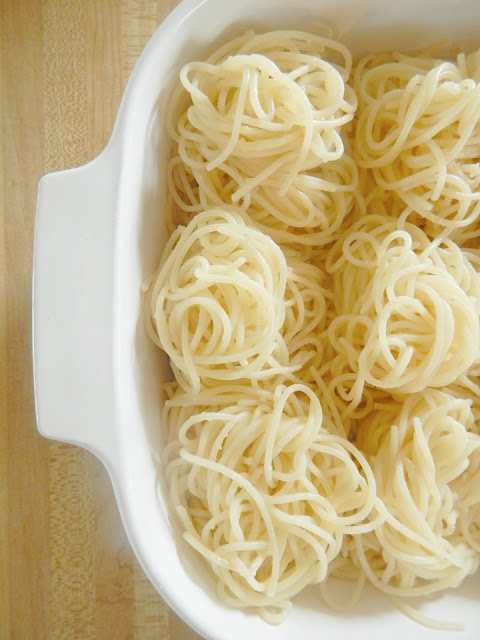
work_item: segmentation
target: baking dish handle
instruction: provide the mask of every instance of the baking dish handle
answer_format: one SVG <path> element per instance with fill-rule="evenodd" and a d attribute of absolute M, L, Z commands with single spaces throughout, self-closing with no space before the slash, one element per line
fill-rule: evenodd
<path fill-rule="evenodd" d="M 113 408 L 112 320 L 113 300 L 112 288 L 114 229 L 118 183 L 118 155 L 108 148 L 91 163 L 79 168 L 45 175 L 39 183 L 34 240 L 32 312 L 33 318 L 33 360 L 35 403 L 38 430 L 46 437 L 79 445 L 95 453 L 108 467 L 115 458 L 116 445 Z"/>

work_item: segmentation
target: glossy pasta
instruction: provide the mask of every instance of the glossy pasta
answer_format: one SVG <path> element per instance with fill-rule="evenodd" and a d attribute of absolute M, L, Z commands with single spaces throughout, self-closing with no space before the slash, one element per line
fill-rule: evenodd
<path fill-rule="evenodd" d="M 195 62 L 185 65 L 180 74 L 180 84 L 172 100 L 169 118 L 169 130 L 175 146 L 169 167 L 170 192 L 183 220 L 187 216 L 213 206 L 232 204 L 240 207 L 277 241 L 312 245 L 329 241 L 331 234 L 338 230 L 353 205 L 353 192 L 359 179 L 356 165 L 345 151 L 343 129 L 352 120 L 356 107 L 356 96 L 345 82 L 351 71 L 351 55 L 345 47 L 326 38 L 294 31 L 282 33 L 281 40 L 273 34 L 247 34 L 231 42 L 204 62 Z"/>
<path fill-rule="evenodd" d="M 477 51 L 446 60 L 431 52 L 369 54 L 354 64 L 348 50 L 330 37 L 294 31 L 247 32 L 220 47 L 209 58 L 184 65 L 166 117 L 172 148 L 168 169 L 167 221 L 172 231 L 157 272 L 145 283 L 146 327 L 151 339 L 168 354 L 175 379 L 166 384 L 162 419 L 166 443 L 162 458 L 172 515 L 190 546 L 203 557 L 215 578 L 218 597 L 230 607 L 253 609 L 269 622 L 280 622 L 303 587 L 318 585 L 317 596 L 333 609 L 344 610 L 357 602 L 367 582 L 386 595 L 404 612 L 423 624 L 448 629 L 457 625 L 428 619 L 404 600 L 458 586 L 480 566 L 480 253 L 478 245 L 480 206 L 480 59 Z M 331 576 L 351 582 L 350 596 L 338 602 L 329 587 Z"/>

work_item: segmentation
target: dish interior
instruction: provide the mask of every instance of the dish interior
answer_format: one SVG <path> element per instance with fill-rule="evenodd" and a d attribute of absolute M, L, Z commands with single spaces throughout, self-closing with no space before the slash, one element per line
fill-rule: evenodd
<path fill-rule="evenodd" d="M 390 640 L 403 638 L 409 632 L 416 638 L 474 638 L 479 603 L 480 575 L 473 576 L 458 589 L 421 603 L 421 612 L 440 619 L 465 622 L 464 633 L 437 631 L 421 627 L 398 612 L 386 598 L 368 590 L 353 610 L 341 614 L 330 611 L 320 601 L 315 587 L 311 587 L 295 598 L 292 612 L 280 627 L 271 627 L 254 615 L 224 608 L 215 598 L 212 579 L 204 566 L 172 527 L 168 515 L 158 453 L 162 448 L 160 419 L 161 405 L 159 387 L 170 375 L 167 359 L 149 340 L 143 328 L 140 284 L 156 269 L 166 238 L 164 223 L 165 177 L 168 146 L 163 124 L 166 104 L 181 65 L 192 59 L 202 59 L 221 42 L 249 27 L 258 29 L 295 28 L 312 31 L 324 20 L 338 25 L 339 37 L 356 55 L 372 49 L 380 51 L 396 47 L 404 49 L 416 48 L 447 38 L 468 51 L 479 46 L 480 3 L 476 0 L 441 0 L 409 1 L 353 0 L 329 1 L 245 0 L 227 5 L 221 0 L 207 0 L 199 4 L 185 0 L 157 30 L 139 61 L 127 89 L 115 134 L 122 136 L 124 162 L 121 173 L 116 238 L 114 297 L 115 301 L 114 340 L 116 387 L 116 408 L 121 457 L 117 467 L 112 470 L 112 478 L 131 543 L 143 567 L 162 597 L 197 631 L 207 638 L 310 638 L 313 629 L 321 625 L 332 639 L 349 637 L 350 632 L 363 639 L 388 630 Z M 350 587 L 338 584 L 340 594 Z"/>

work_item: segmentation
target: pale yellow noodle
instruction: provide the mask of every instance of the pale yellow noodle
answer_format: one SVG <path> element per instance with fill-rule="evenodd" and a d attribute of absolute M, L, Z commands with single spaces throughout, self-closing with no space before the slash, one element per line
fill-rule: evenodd
<path fill-rule="evenodd" d="M 203 406 L 198 414 L 194 408 L 177 408 L 175 394 L 167 401 L 164 418 L 174 429 L 177 440 L 167 451 L 167 475 L 172 501 L 185 526 L 187 541 L 208 559 L 218 578 L 219 592 L 232 606 L 250 606 L 270 612 L 286 610 L 288 601 L 307 584 L 321 582 L 327 575 L 329 563 L 339 552 L 344 534 L 372 528 L 363 523 L 376 504 L 375 485 L 366 459 L 353 445 L 337 434 L 330 422 L 323 423 L 321 405 L 312 391 L 303 385 L 292 385 L 288 387 L 277 386 L 268 396 L 255 396 L 255 403 L 249 403 L 247 390 L 238 406 Z"/>
<path fill-rule="evenodd" d="M 351 71 L 351 55 L 345 47 L 328 38 L 287 31 L 238 38 L 212 55 L 206 62 L 195 62 L 185 66 L 181 73 L 182 86 L 173 94 L 168 117 L 170 134 L 175 144 L 175 151 L 168 169 L 168 185 L 175 203 L 182 215 L 225 204 L 235 204 L 241 207 L 279 242 L 315 244 L 328 241 L 329 235 L 339 228 L 354 203 L 353 193 L 358 181 L 357 167 L 345 150 L 342 128 L 352 120 L 356 106 L 355 94 L 345 82 Z"/>
<path fill-rule="evenodd" d="M 187 543 L 202 557 L 213 574 L 219 599 L 230 607 L 252 609 L 270 623 L 282 622 L 292 605 L 292 598 L 308 585 L 319 584 L 318 595 L 335 611 L 353 608 L 367 582 L 385 594 L 401 611 L 425 626 L 458 630 L 458 624 L 431 620 L 405 601 L 457 586 L 480 566 L 480 163 L 480 55 L 478 51 L 447 59 L 438 47 L 415 53 L 372 53 L 353 63 L 350 53 L 326 28 L 322 36 L 291 30 L 257 33 L 251 29 L 216 49 L 205 61 L 192 61 L 182 68 L 165 117 L 172 148 L 167 168 L 166 221 L 171 234 L 157 272 L 144 283 L 146 328 L 152 340 L 169 355 L 174 380 L 166 384 L 162 423 L 166 437 L 160 465 L 166 476 L 172 515 Z M 333 596 L 330 579 L 349 581 L 348 594 L 341 602 Z"/>
<path fill-rule="evenodd" d="M 469 529 L 478 539 L 478 468 L 480 452 L 480 437 L 464 428 L 474 421 L 468 401 L 458 399 L 438 390 L 428 389 L 420 393 L 412 394 L 387 407 L 379 406 L 361 426 L 362 447 L 373 451 L 371 462 L 377 485 L 377 494 L 385 506 L 385 522 L 373 531 L 356 538 L 354 558 L 375 586 L 386 593 L 399 596 L 425 595 L 460 583 L 464 577 L 476 571 L 480 563 L 477 541 L 464 532 Z M 377 431 L 378 421 L 384 424 L 380 438 Z"/>
<path fill-rule="evenodd" d="M 360 102 L 360 108 L 355 137 L 356 162 L 370 174 L 374 184 L 374 202 L 369 204 L 373 213 L 377 198 L 380 205 L 388 193 L 390 208 L 422 225 L 429 236 L 434 239 L 439 233 L 452 237 L 461 245 L 479 237 L 480 194 L 479 149 L 480 135 L 480 86 L 478 82 L 478 52 L 467 57 L 460 55 L 456 62 L 425 56 L 408 56 L 395 52 L 388 55 L 369 55 L 358 63 L 354 76 L 354 86 Z"/>

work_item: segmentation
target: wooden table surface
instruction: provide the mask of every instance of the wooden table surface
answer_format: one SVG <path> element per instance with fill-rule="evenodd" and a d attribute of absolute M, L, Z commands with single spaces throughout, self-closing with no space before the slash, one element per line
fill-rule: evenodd
<path fill-rule="evenodd" d="M 35 426 L 31 365 L 31 263 L 36 194 L 39 179 L 44 173 L 84 164 L 102 150 L 110 135 L 124 86 L 143 46 L 174 4 L 175 0 L 0 0 L 1 83 L 0 88 L 0 343 L 0 640 L 91 640 L 191 640 L 198 637 L 167 608 L 140 569 L 125 536 L 107 474 L 101 464 L 90 454 L 76 447 L 48 441 L 39 435 Z"/>

